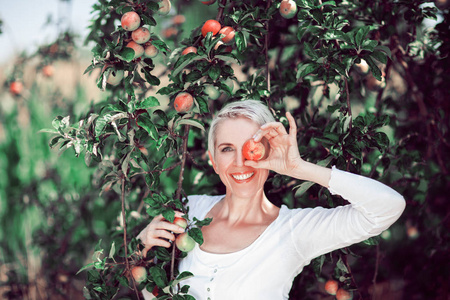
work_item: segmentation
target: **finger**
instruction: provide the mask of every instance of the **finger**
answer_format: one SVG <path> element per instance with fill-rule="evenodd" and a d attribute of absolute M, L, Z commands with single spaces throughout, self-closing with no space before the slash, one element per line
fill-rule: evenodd
<path fill-rule="evenodd" d="M 156 232 L 155 230 L 154 237 L 157 238 L 164 238 L 170 240 L 175 240 L 175 235 L 165 230 L 157 230 Z"/>
<path fill-rule="evenodd" d="M 159 246 L 163 247 L 168 248 L 171 246 L 171 243 L 165 240 L 161 239 L 154 239 L 153 244 L 153 246 Z"/>
<path fill-rule="evenodd" d="M 175 217 L 182 217 L 186 214 L 184 213 L 179 211 L 175 211 Z"/>
<path fill-rule="evenodd" d="M 259 131 L 255 134 L 254 138 L 255 142 L 259 142 L 263 137 L 265 137 L 270 140 L 270 139 L 279 135 L 286 135 L 287 133 L 286 129 L 285 128 L 282 123 L 278 122 L 271 122 L 263 125 Z"/>
<path fill-rule="evenodd" d="M 268 169 L 268 164 L 265 160 L 257 162 L 256 161 L 246 160 L 245 162 L 244 160 L 244 165 L 250 167 L 257 169 Z"/>
<path fill-rule="evenodd" d="M 286 112 L 286 116 L 289 122 L 289 127 L 290 125 L 289 131 L 289 135 L 292 137 L 296 139 L 297 131 L 297 126 L 294 118 L 290 112 Z"/>
<path fill-rule="evenodd" d="M 150 247 L 145 247 L 142 251 L 144 259 L 145 258 L 146 258 L 148 251 L 152 248 Z"/>
<path fill-rule="evenodd" d="M 181 233 L 185 232 L 185 229 L 179 226 L 169 222 L 165 221 L 163 222 L 161 222 L 157 229 L 161 229 L 171 231 L 177 233 Z"/>

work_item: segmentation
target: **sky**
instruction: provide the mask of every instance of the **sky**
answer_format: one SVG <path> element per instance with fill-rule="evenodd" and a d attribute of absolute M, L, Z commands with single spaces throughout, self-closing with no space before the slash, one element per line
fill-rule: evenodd
<path fill-rule="evenodd" d="M 75 33 L 80 35 L 80 44 L 89 32 L 87 28 L 92 17 L 91 13 L 93 4 L 98 0 L 73 0 L 69 1 L 51 0 L 0 0 L 0 18 L 3 22 L 2 29 L 3 32 L 0 36 L 0 64 L 7 62 L 14 58 L 14 54 L 24 51 L 28 54 L 32 54 L 40 46 L 54 41 L 60 32 L 69 27 Z M 50 17 L 52 21 L 50 25 L 45 25 Z"/>

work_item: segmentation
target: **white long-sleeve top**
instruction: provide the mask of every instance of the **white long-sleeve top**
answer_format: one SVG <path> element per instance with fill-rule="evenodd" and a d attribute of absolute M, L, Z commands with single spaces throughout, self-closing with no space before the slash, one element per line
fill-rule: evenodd
<path fill-rule="evenodd" d="M 405 201 L 401 195 L 389 187 L 377 181 L 333 168 L 329 185 L 330 193 L 340 195 L 351 204 L 329 209 L 323 207 L 290 209 L 282 204 L 279 215 L 254 242 L 243 250 L 227 254 L 213 254 L 201 250 L 198 245 L 180 262 L 179 271 L 189 271 L 195 276 L 181 282 L 181 284 L 190 286 L 189 294 L 200 300 L 208 300 L 251 299 L 266 300 L 288 299 L 293 280 L 312 259 L 329 252 L 364 240 L 377 235 L 385 230 L 399 218 L 405 207 Z M 190 210 L 189 214 L 190 218 L 204 219 L 213 206 L 225 196 L 188 196 Z"/>

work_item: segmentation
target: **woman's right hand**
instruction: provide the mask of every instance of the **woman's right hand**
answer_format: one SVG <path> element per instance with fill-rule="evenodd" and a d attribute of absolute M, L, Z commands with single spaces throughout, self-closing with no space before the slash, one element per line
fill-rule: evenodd
<path fill-rule="evenodd" d="M 178 234 L 185 232 L 185 229 L 166 220 L 162 215 L 157 215 L 159 216 L 154 217 L 147 227 L 142 230 L 137 237 L 142 243 L 145 247 L 143 251 L 143 255 L 145 258 L 148 251 L 155 246 L 160 246 L 168 248 L 172 244 L 168 241 L 174 241 L 175 237 L 174 233 Z M 181 212 L 175 211 L 175 217 L 182 217 L 184 214 Z"/>

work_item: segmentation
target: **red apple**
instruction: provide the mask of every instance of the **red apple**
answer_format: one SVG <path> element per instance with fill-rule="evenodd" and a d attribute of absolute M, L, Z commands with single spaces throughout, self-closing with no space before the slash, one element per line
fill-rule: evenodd
<path fill-rule="evenodd" d="M 341 288 L 337 290 L 336 295 L 336 299 L 339 300 L 352 300 L 353 298 L 353 297 L 352 293 L 342 288 Z"/>
<path fill-rule="evenodd" d="M 185 55 L 189 53 L 197 53 L 197 48 L 192 46 L 190 46 L 186 48 L 182 51 L 182 53 L 180 54 Z"/>
<path fill-rule="evenodd" d="M 47 65 L 42 68 L 42 72 L 45 77 L 51 77 L 53 75 L 54 71 L 54 69 L 52 65 Z"/>
<path fill-rule="evenodd" d="M 187 219 L 185 219 L 181 217 L 175 217 L 175 220 L 174 218 L 173 224 L 177 225 L 185 229 L 186 229 L 188 224 L 186 220 Z"/>
<path fill-rule="evenodd" d="M 121 24 L 123 28 L 127 31 L 133 31 L 140 27 L 140 17 L 136 12 L 132 11 L 125 13 L 121 18 Z"/>
<path fill-rule="evenodd" d="M 141 57 L 144 53 L 144 49 L 143 46 L 140 45 L 133 41 L 131 41 L 125 46 L 134 50 L 135 54 L 134 59 Z"/>
<path fill-rule="evenodd" d="M 179 25 L 183 24 L 186 20 L 185 16 L 180 14 L 181 15 L 177 15 L 172 18 L 172 23 L 175 25 Z"/>
<path fill-rule="evenodd" d="M 283 0 L 280 5 L 279 11 L 282 17 L 288 19 L 293 18 L 297 12 L 297 5 L 295 1 L 291 0 Z"/>
<path fill-rule="evenodd" d="M 202 3 L 206 5 L 210 5 L 216 2 L 216 0 L 208 0 L 206 1 L 201 1 Z"/>
<path fill-rule="evenodd" d="M 144 27 L 141 27 L 133 31 L 131 36 L 134 41 L 139 44 L 143 44 L 150 40 L 150 33 L 148 29 Z"/>
<path fill-rule="evenodd" d="M 206 36 L 208 32 L 212 32 L 212 34 L 213 36 L 217 34 L 220 30 L 221 29 L 221 25 L 218 21 L 211 19 L 209 20 L 207 20 L 202 27 L 201 32 L 203 37 L 205 37 Z"/>
<path fill-rule="evenodd" d="M 186 92 L 180 92 L 176 97 L 174 103 L 174 107 L 177 112 L 187 112 L 192 109 L 193 103 L 193 99 L 192 95 Z"/>
<path fill-rule="evenodd" d="M 232 27 L 228 26 L 224 26 L 219 32 L 219 34 L 221 34 L 225 35 L 222 39 L 222 40 L 224 43 L 228 43 L 234 40 L 235 35 L 235 31 Z"/>
<path fill-rule="evenodd" d="M 9 89 L 10 93 L 14 95 L 18 95 L 22 93 L 23 87 L 23 86 L 22 82 L 16 81 L 15 81 L 11 83 Z"/>
<path fill-rule="evenodd" d="M 329 279 L 325 284 L 325 288 L 326 292 L 330 294 L 331 295 L 336 295 L 338 288 L 339 288 L 338 283 L 336 280 Z"/>
<path fill-rule="evenodd" d="M 195 240 L 191 237 L 189 236 L 187 232 L 181 234 L 177 237 L 175 242 L 177 247 L 180 251 L 187 252 L 191 251 L 195 246 Z"/>
<path fill-rule="evenodd" d="M 158 10 L 161 15 L 166 15 L 170 12 L 171 8 L 171 4 L 170 0 L 162 0 L 159 5 L 159 10 Z"/>
<path fill-rule="evenodd" d="M 155 46 L 150 43 L 147 43 L 145 46 L 144 55 L 145 57 L 152 58 L 156 57 L 159 53 L 159 51 Z"/>
<path fill-rule="evenodd" d="M 255 142 L 254 139 L 249 139 L 244 143 L 242 151 L 245 159 L 255 161 L 261 160 L 264 156 L 266 152 L 265 145 L 261 142 Z"/>
<path fill-rule="evenodd" d="M 136 282 L 140 283 L 147 279 L 147 272 L 145 268 L 146 267 L 140 266 L 134 266 L 131 271 L 132 275 Z"/>

